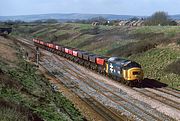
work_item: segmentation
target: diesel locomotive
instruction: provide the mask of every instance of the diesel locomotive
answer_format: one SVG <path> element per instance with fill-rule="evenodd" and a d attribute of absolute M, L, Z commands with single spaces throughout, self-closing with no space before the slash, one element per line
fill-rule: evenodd
<path fill-rule="evenodd" d="M 127 85 L 131 86 L 135 85 L 140 84 L 143 79 L 144 74 L 140 64 L 139 64 L 134 61 L 129 60 L 117 57 L 106 57 L 99 55 L 98 55 L 84 51 L 78 49 L 60 45 L 47 42 L 43 42 L 42 40 L 37 39 L 33 39 L 34 45 L 46 50 L 50 51 L 59 55 L 72 61 L 81 65 L 85 67 L 93 70 L 99 73 L 107 76 L 115 80 L 126 84 Z"/>

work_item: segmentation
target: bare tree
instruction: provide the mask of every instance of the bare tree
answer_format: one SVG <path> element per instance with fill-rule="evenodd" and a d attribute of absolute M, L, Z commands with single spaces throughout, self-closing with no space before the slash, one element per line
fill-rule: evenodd
<path fill-rule="evenodd" d="M 171 21 L 171 19 L 169 19 L 169 17 L 167 13 L 162 11 L 158 11 L 160 12 L 156 12 L 145 21 L 145 25 L 162 25 L 162 26 L 166 25 L 170 25 Z"/>

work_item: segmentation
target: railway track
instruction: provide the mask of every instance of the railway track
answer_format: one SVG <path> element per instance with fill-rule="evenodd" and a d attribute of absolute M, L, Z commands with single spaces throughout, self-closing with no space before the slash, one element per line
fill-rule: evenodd
<path fill-rule="evenodd" d="M 104 118 L 108 121 L 122 121 L 126 120 L 126 117 L 115 112 L 98 102 L 94 97 L 90 95 L 86 92 L 83 90 L 79 88 L 77 83 L 73 81 L 67 76 L 62 76 L 62 75 L 61 71 L 60 73 L 53 70 L 51 70 L 55 67 L 52 67 L 52 65 L 45 63 L 47 64 L 41 63 L 47 70 L 57 78 L 59 79 L 61 83 L 62 83 L 70 89 L 77 95 L 85 102 L 89 105 L 98 113 Z"/>
<path fill-rule="evenodd" d="M 121 108 L 121 112 L 115 111 L 119 109 L 114 110 L 114 106 L 109 106 L 105 103 L 99 100 L 92 95 L 88 94 L 92 92 L 84 92 L 83 96 L 84 94 L 87 97 L 82 99 L 89 105 L 91 105 L 91 107 L 95 107 L 95 111 L 101 115 L 106 115 L 105 119 L 108 120 L 125 120 L 124 116 L 120 115 L 120 113 L 124 113 L 125 115 L 128 111 L 130 115 L 131 114 L 135 115 L 136 116 L 131 116 L 130 120 L 168 120 L 180 120 L 177 115 L 177 118 L 174 118 L 166 113 L 165 114 L 160 112 L 151 106 L 131 97 L 127 97 L 125 92 L 123 90 L 116 88 L 116 91 L 114 86 L 106 84 L 101 82 L 103 80 L 96 80 L 98 79 L 92 77 L 90 78 L 81 70 L 76 67 L 72 62 L 67 61 L 61 62 L 64 60 L 68 60 L 66 59 L 55 56 L 60 59 L 57 60 L 62 63 L 60 64 L 65 66 L 64 67 L 60 66 L 59 68 L 64 69 L 64 74 L 69 78 L 63 78 L 63 83 L 67 80 L 71 80 L 71 81 L 76 78 L 77 79 L 75 82 L 71 82 L 71 84 L 67 84 L 69 89 L 70 88 L 72 89 L 72 91 L 79 90 L 79 92 L 85 91 L 79 88 L 78 83 L 85 83 L 81 86 L 85 86 L 87 85 L 95 90 L 94 92 L 98 92 L 99 91 L 102 96 L 102 97 L 106 97 L 113 102 L 114 101 L 115 102 L 111 104 L 118 104 Z M 180 101 L 179 103 L 180 97 L 180 92 L 176 90 L 174 90 L 168 87 L 164 87 L 162 88 L 132 88 L 134 91 L 159 102 L 166 106 L 167 106 L 171 107 L 168 109 L 173 109 L 178 110 L 176 114 L 180 111 Z M 29 41 L 21 40 L 21 42 L 25 41 L 24 44 L 29 44 L 28 46 L 34 47 Z M 73 77 L 69 77 L 68 73 L 70 73 Z M 76 92 L 77 96 L 81 96 L 83 95 L 77 95 L 80 93 Z M 54 75 L 56 75 L 55 72 Z M 62 77 L 61 73 L 60 74 Z M 81 81 L 76 81 L 79 80 Z M 112 118 L 115 117 L 117 118 Z"/>
<path fill-rule="evenodd" d="M 106 120 L 109 121 L 125 121 L 128 119 L 125 116 L 121 115 L 118 114 L 117 111 L 111 109 L 107 107 L 95 100 L 92 96 L 88 95 L 88 93 L 87 93 L 82 90 L 78 88 L 75 89 L 77 89 L 81 92 L 81 96 L 77 91 L 78 90 L 74 90 L 75 86 L 72 86 L 72 84 L 68 84 L 63 81 L 65 80 L 69 80 L 66 78 L 64 78 L 64 80 L 57 83 L 61 83 L 63 84 L 69 88 L 79 97 L 88 105 L 94 109 L 92 110 L 94 110 Z M 35 49 L 33 44 L 28 41 L 29 40 L 23 39 L 18 38 L 17 40 L 23 44 L 24 46 L 24 44 L 30 48 L 33 49 Z M 52 71 L 48 69 L 50 68 L 46 68 L 49 72 L 50 72 Z M 86 98 L 82 97 L 82 95 L 86 95 Z M 52 73 L 50 74 L 54 75 L 54 73 Z M 58 76 L 54 76 L 57 78 L 58 78 Z M 44 52 L 43 52 L 44 54 L 46 53 Z M 130 121 L 130 119 L 127 120 Z M 43 64 L 42 66 L 44 66 Z"/>
<path fill-rule="evenodd" d="M 169 106 L 174 108 L 175 109 L 180 110 L 180 105 L 179 101 L 177 101 L 167 98 L 164 96 L 160 94 L 154 92 L 157 92 L 155 90 L 147 89 L 136 89 L 138 88 L 134 89 L 136 91 L 142 93 L 142 94 L 152 98 L 165 104 Z"/>
<path fill-rule="evenodd" d="M 89 80 L 91 79 L 87 77 L 83 78 L 85 77 L 81 75 L 77 75 L 79 74 L 75 72 L 76 71 L 70 70 L 66 68 L 67 69 L 62 69 L 69 73 L 71 73 L 72 76 L 77 78 L 77 79 L 81 80 L 80 84 L 82 82 L 86 84 L 87 85 L 92 88 L 101 95 L 102 95 L 108 99 L 109 99 L 114 103 L 116 103 L 122 107 L 123 109 L 128 111 L 133 114 L 134 112 L 131 111 L 124 106 L 122 105 L 125 105 L 118 100 L 116 100 L 110 96 L 102 92 L 101 88 L 102 89 L 104 89 L 103 91 L 106 92 L 113 94 L 111 91 L 106 89 L 102 87 L 96 83 L 97 84 L 92 84 L 92 81 L 94 80 Z M 137 114 L 133 116 L 139 115 L 139 119 L 140 118 L 144 120 L 147 120 L 142 116 L 138 114 L 140 113 L 135 113 Z M 89 83 L 90 81 L 91 83 L 91 84 Z M 126 100 L 123 101 L 126 102 Z"/>
<path fill-rule="evenodd" d="M 98 83 L 93 77 L 89 78 L 88 76 L 84 77 L 83 75 L 87 75 L 85 73 L 81 72 L 82 73 L 81 76 L 78 76 L 78 77 L 75 75 L 79 75 L 79 72 L 78 74 L 77 72 L 78 68 L 76 68 L 71 64 L 66 61 L 62 64 L 67 63 L 66 66 L 70 66 L 71 68 L 70 72 L 68 72 L 72 74 L 81 80 L 87 80 L 86 83 L 88 85 L 95 86 L 93 87 L 98 89 L 96 90 L 100 90 L 103 89 L 103 91 L 108 92 L 108 94 L 111 94 L 110 99 L 119 104 L 127 110 L 129 111 L 129 110 L 133 108 L 137 108 L 136 110 L 132 112 L 131 110 L 132 114 L 134 112 L 138 112 L 138 113 L 134 115 L 138 115 L 140 116 L 138 117 L 144 117 L 146 118 L 142 120 L 153 120 L 153 118 L 156 120 L 161 120 L 165 119 L 168 120 L 172 120 L 174 119 L 170 118 L 167 116 L 161 114 L 156 111 L 153 112 L 153 110 L 149 108 L 149 110 L 147 110 L 147 105 L 145 108 L 141 103 L 141 106 L 137 100 L 133 101 L 133 99 L 129 99 L 126 97 L 121 97 L 123 96 L 115 93 L 114 94 L 115 90 L 111 90 L 115 87 L 108 88 L 110 89 L 106 88 L 109 86 L 105 85 L 103 86 Z M 129 109 L 123 105 L 132 105 L 128 107 L 130 108 Z M 123 101 L 128 103 L 125 103 L 121 104 L 119 103 Z M 151 119 L 148 119 L 147 115 L 151 117 Z M 143 115 L 139 115 L 140 114 L 143 112 L 144 113 Z M 107 94 L 104 95 L 108 96 Z M 154 112 L 153 113 L 153 114 L 150 113 Z M 61 59 L 60 61 L 62 61 Z M 74 68 L 76 69 L 73 69 Z M 145 111 L 146 110 L 148 111 Z"/>

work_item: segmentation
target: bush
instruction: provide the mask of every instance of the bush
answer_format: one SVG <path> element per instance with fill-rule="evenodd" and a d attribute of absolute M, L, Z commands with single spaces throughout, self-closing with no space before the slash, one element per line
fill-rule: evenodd
<path fill-rule="evenodd" d="M 177 74 L 180 75 L 180 59 L 177 61 L 172 63 L 166 67 L 165 71 L 171 73 Z"/>
<path fill-rule="evenodd" d="M 109 51 L 108 51 L 107 55 L 111 55 L 112 54 L 118 56 L 129 56 L 135 54 L 144 52 L 150 49 L 155 48 L 156 44 L 152 42 L 148 41 L 139 41 L 141 42 L 136 42 L 129 45 L 122 46 L 111 50 Z"/>
<path fill-rule="evenodd" d="M 176 24 L 174 22 L 170 20 L 168 14 L 166 12 L 160 11 L 158 12 L 156 12 L 145 21 L 145 25 L 151 25 L 149 26 L 156 25 L 163 25 L 161 26 L 167 25 Z"/>
<path fill-rule="evenodd" d="M 107 55 L 120 56 L 131 56 L 131 55 L 145 52 L 151 49 L 156 47 L 158 45 L 162 43 L 169 43 L 170 41 L 171 40 L 166 37 L 164 37 L 164 34 L 158 33 L 160 34 L 148 33 L 146 34 L 138 34 L 132 35 L 136 38 L 139 38 L 140 40 L 140 41 L 129 44 L 122 46 L 113 49 L 108 51 L 107 54 Z M 147 35 L 149 39 L 146 39 L 146 37 Z"/>
<path fill-rule="evenodd" d="M 176 42 L 179 46 L 180 44 L 180 39 L 176 40 Z"/>

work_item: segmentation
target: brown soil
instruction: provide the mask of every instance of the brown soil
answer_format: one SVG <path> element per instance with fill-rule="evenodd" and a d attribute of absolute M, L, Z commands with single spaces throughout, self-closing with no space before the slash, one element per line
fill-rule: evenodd
<path fill-rule="evenodd" d="M 14 46 L 14 43 L 12 42 L 13 41 L 0 36 L 0 54 L 2 59 L 8 61 L 13 62 L 17 61 L 16 51 L 11 47 Z"/>
<path fill-rule="evenodd" d="M 9 88 L 21 89 L 22 87 L 22 85 L 17 81 L 12 80 L 10 77 L 0 70 L 0 84 L 2 84 L 6 87 Z"/>
<path fill-rule="evenodd" d="M 7 100 L 0 99 L 0 107 L 3 108 L 14 110 L 17 112 L 15 113 L 19 113 L 23 115 L 24 116 L 26 116 L 29 121 L 44 121 L 39 117 L 36 115 L 38 114 L 34 114 L 33 111 L 27 108 L 22 106 L 21 104 L 17 104 L 9 102 L 5 101 Z"/>

